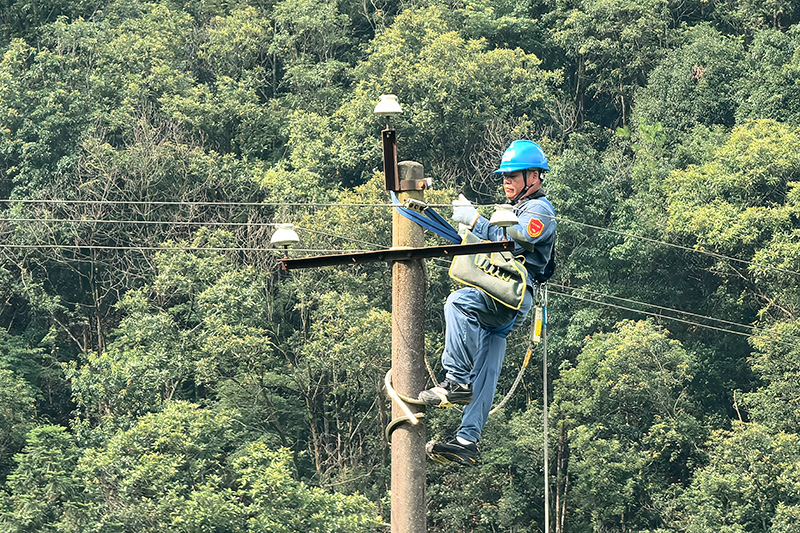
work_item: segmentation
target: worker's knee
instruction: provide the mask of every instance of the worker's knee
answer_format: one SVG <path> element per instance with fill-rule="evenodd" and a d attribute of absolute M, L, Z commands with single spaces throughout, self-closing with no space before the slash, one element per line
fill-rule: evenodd
<path fill-rule="evenodd" d="M 477 318 L 484 314 L 497 312 L 494 302 L 487 302 L 490 298 L 484 297 L 483 291 L 471 287 L 467 287 L 455 291 L 450 294 L 447 299 L 445 305 L 445 310 L 457 310 L 462 314 L 471 317 Z"/>

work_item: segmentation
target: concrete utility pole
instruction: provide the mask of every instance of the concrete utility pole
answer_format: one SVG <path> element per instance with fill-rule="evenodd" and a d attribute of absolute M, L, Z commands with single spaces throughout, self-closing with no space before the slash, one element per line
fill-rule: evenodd
<path fill-rule="evenodd" d="M 394 389 L 402 395 L 414 397 L 426 386 L 424 334 L 424 306 L 426 290 L 426 278 L 423 258 L 395 262 L 393 266 L 392 313 L 392 378 Z M 423 418 L 417 425 L 403 424 L 393 432 L 391 452 L 391 533 L 420 533 L 426 531 L 427 511 L 425 498 L 426 470 L 426 428 Z M 393 248 L 421 248 L 424 244 L 424 232 L 419 225 L 395 212 L 393 216 Z M 401 202 L 409 198 L 424 201 L 423 190 L 414 190 L 413 183 L 421 183 L 423 179 L 423 167 L 418 163 L 408 161 L 397 164 L 400 182 L 398 197 Z M 403 417 L 404 413 L 394 401 L 392 411 L 393 418 Z"/>
<path fill-rule="evenodd" d="M 391 443 L 391 533 L 425 533 L 427 521 L 427 508 L 425 498 L 426 470 L 426 429 L 423 417 L 413 417 L 415 423 L 404 423 L 412 413 L 403 410 L 394 391 L 407 398 L 415 398 L 426 385 L 424 334 L 424 306 L 426 290 L 425 258 L 514 250 L 514 242 L 507 241 L 425 247 L 423 227 L 394 210 L 392 249 L 369 252 L 341 254 L 290 259 L 286 255 L 280 262 L 284 270 L 379 261 L 393 261 L 392 298 L 392 384 L 387 384 L 391 396 L 398 400 L 392 402 L 393 421 L 386 431 Z M 396 193 L 401 204 L 410 199 L 424 202 L 424 190 L 429 184 L 423 179 L 423 165 L 412 161 L 397 162 L 396 132 L 388 123 L 389 118 L 403 113 L 395 95 L 382 95 L 373 113 L 388 120 L 382 134 L 383 161 L 387 191 Z M 291 240 L 280 236 L 272 241 L 274 245 L 285 246 L 297 241 L 295 234 Z M 415 405 L 415 410 L 424 414 L 424 406 Z"/>

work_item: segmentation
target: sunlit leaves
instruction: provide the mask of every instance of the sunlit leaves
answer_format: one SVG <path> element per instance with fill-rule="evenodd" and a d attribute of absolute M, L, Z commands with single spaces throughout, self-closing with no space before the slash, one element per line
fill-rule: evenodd
<path fill-rule="evenodd" d="M 789 531 L 798 523 L 793 511 L 798 504 L 798 488 L 800 484 L 800 443 L 797 435 L 780 432 L 774 433 L 759 424 L 739 424 L 730 431 L 716 433 L 712 442 L 709 465 L 698 472 L 687 495 L 690 501 L 685 518 L 684 530 L 695 533 L 717 530 L 734 532 L 757 531 L 775 531 L 769 527 L 773 520 L 782 525 L 777 531 Z"/>
<path fill-rule="evenodd" d="M 763 386 L 746 396 L 746 404 L 750 407 L 752 418 L 770 429 L 800 434 L 800 351 L 797 346 L 797 338 L 800 334 L 797 320 L 776 323 L 768 330 L 754 337 L 753 342 L 756 349 L 751 363 L 754 370 L 763 380 Z"/>
<path fill-rule="evenodd" d="M 800 170 L 800 138 L 794 129 L 772 121 L 763 120 L 751 122 L 734 129 L 727 143 L 716 151 L 712 160 L 701 166 L 691 166 L 685 170 L 674 171 L 671 176 L 672 185 L 668 191 L 670 207 L 670 232 L 677 234 L 692 234 L 699 244 L 730 252 L 742 249 L 741 245 L 746 243 L 748 249 L 763 246 L 775 232 L 782 232 L 790 226 L 791 212 L 786 205 L 789 178 Z"/>

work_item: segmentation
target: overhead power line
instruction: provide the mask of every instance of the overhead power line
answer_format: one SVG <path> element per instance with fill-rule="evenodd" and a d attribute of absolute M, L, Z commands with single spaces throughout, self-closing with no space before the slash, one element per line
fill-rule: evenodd
<path fill-rule="evenodd" d="M 798 272 L 778 267 L 756 263 L 755 262 L 701 249 L 686 246 L 630 233 L 576 221 L 556 216 L 556 220 L 584 227 L 640 240 L 670 247 L 693 253 L 705 255 L 716 258 L 766 269 L 778 271 L 798 276 L 800 276 L 800 272 Z"/>
<path fill-rule="evenodd" d="M 551 289 L 548 289 L 548 293 L 602 306 L 661 319 L 671 320 L 690 325 L 745 337 L 753 337 L 752 333 L 743 332 L 670 316 L 655 312 L 643 310 L 584 297 Z M 674 309 L 674 312 L 729 324 L 753 330 L 770 336 L 777 334 L 776 332 L 743 324 L 726 321 L 709 316 L 697 314 Z M 793 347 L 797 346 L 797 342 L 787 342 L 773 338 L 770 339 L 777 343 Z M 662 306 L 629 300 L 631 302 L 664 310 L 669 309 Z M 800 340 L 800 338 L 792 335 L 777 333 L 779 336 Z M 572 289 L 574 288 L 549 281 L 548 284 Z M 433 265 L 440 270 L 447 270 L 446 266 L 439 264 Z M 614 296 L 601 293 L 594 293 L 599 296 L 615 298 Z"/>
<path fill-rule="evenodd" d="M 550 284 L 566 290 L 579 290 L 598 297 L 615 299 L 624 302 L 707 320 L 751 330 L 751 333 L 738 331 L 671 316 L 662 313 L 642 310 L 562 292 L 551 290 L 553 294 L 634 313 L 638 313 L 662 319 L 671 320 L 694 326 L 747 337 L 752 336 L 752 331 L 770 335 L 774 332 L 761 328 L 704 315 L 616 296 L 580 288 L 572 287 L 551 281 Z M 185 251 L 248 252 L 269 252 L 277 254 L 284 253 L 281 249 L 270 247 L 247 247 L 243 246 L 223 247 L 194 247 L 180 246 L 176 247 L 156 246 L 123 246 L 101 245 L 57 244 L 0 244 L 0 248 L 13 249 L 62 249 L 140 251 Z M 343 250 L 307 249 L 292 248 L 292 252 L 319 253 L 341 253 Z M 335 235 L 319 232 L 332 237 L 348 240 L 353 240 L 348 237 Z M 800 337 L 784 334 L 779 335 L 800 341 Z M 385 248 L 380 245 L 364 241 L 360 242 L 381 248 Z M 366 252 L 374 250 L 347 250 L 347 252 Z M 772 339 L 780 343 L 795 346 L 797 343 L 789 343 Z M 436 264 L 436 268 L 447 269 L 444 265 Z"/>
<path fill-rule="evenodd" d="M 564 293 L 550 289 L 550 293 L 603 306 L 614 308 L 634 313 L 637 313 L 662 319 L 675 321 L 689 325 L 726 333 L 747 337 L 753 337 L 752 333 L 742 332 L 684 319 L 663 315 L 658 313 L 635 309 L 607 302 L 604 302 L 567 293 Z M 782 341 L 778 339 L 772 338 L 773 342 L 793 347 L 797 346 L 798 343 Z M 767 330 L 761 330 L 769 335 L 775 333 Z"/>
<path fill-rule="evenodd" d="M 103 223 L 133 225 L 158 225 L 181 226 L 214 226 L 250 228 L 259 227 L 276 227 L 283 224 L 272 222 L 238 222 L 216 221 L 176 221 L 154 220 L 127 220 L 105 219 L 45 219 L 23 218 L 0 218 L 0 222 L 28 222 L 67 223 L 76 224 L 81 223 L 98 224 Z M 372 246 L 381 249 L 388 246 L 346 236 L 338 235 L 310 228 L 294 225 L 295 229 L 329 237 Z M 314 249 L 309 251 L 317 252 L 330 251 Z M 293 248 L 294 252 L 303 250 Z"/>
<path fill-rule="evenodd" d="M 246 207 L 340 207 L 375 208 L 396 207 L 395 203 L 330 203 L 308 202 L 208 202 L 114 200 L 74 200 L 60 199 L 38 200 L 22 199 L 18 200 L 8 199 L 0 199 L 0 203 L 41 204 L 109 205 L 183 206 Z M 577 225 L 582 227 L 685 251 L 691 253 L 704 255 L 718 259 L 783 273 L 800 276 L 800 272 L 770 265 L 761 264 L 712 251 L 678 244 L 619 230 L 573 220 L 560 216 L 550 217 L 560 222 Z M 143 221 L 103 220 L 107 223 L 154 224 L 180 224 L 181 222 L 165 221 Z M 89 222 L 76 219 L 41 219 L 42 222 Z M 206 225 L 248 225 L 248 223 L 221 222 L 215 223 L 209 221 Z M 2 221 L 22 220 L 33 223 L 38 219 L 0 219 Z M 431 207 L 451 207 L 451 204 L 427 204 Z M 188 225 L 201 224 L 193 222 L 182 222 Z M 476 207 L 485 207 L 488 205 L 476 205 Z"/>
<path fill-rule="evenodd" d="M 245 227 L 265 227 L 278 226 L 281 224 L 272 222 L 267 223 L 261 222 L 239 222 L 217 221 L 184 221 L 178 220 L 174 221 L 162 220 L 129 220 L 107 219 L 63 219 L 45 218 L 41 219 L 31 218 L 0 218 L 0 222 L 63 223 L 77 224 L 81 223 L 86 224 L 110 224 L 133 225 L 158 225 L 181 226 L 222 226 Z"/>
<path fill-rule="evenodd" d="M 75 205 L 123 205 L 148 206 L 222 207 L 345 207 L 392 207 L 396 205 L 391 203 L 382 204 L 370 203 L 332 203 L 310 202 L 242 202 L 220 201 L 161 201 L 139 200 L 80 200 L 58 199 L 0 199 L 0 203 L 14 204 Z"/>
<path fill-rule="evenodd" d="M 237 252 L 263 252 L 284 253 L 283 249 L 271 247 L 246 247 L 242 246 L 232 247 L 192 247 L 180 246 L 176 247 L 170 246 L 132 246 L 96 245 L 89 244 L 85 245 L 75 244 L 0 244 L 0 249 L 69 249 L 92 250 L 120 250 L 143 251 L 214 251 Z M 310 252 L 317 253 L 321 252 L 325 253 L 342 252 L 342 250 L 308 249 L 302 249 L 292 248 L 290 252 Z M 347 253 L 369 252 L 373 250 L 348 249 Z"/>
<path fill-rule="evenodd" d="M 567 290 L 577 290 L 602 298 L 609 298 L 628 303 L 688 316 L 703 320 L 707 320 L 730 326 L 739 327 L 761 333 L 771 334 L 775 332 L 755 326 L 717 318 L 712 316 L 695 313 L 667 307 L 659 305 L 616 296 L 598 292 L 587 289 L 568 286 L 551 281 L 548 284 Z M 788 334 L 779 334 L 783 337 L 794 339 L 800 342 L 800 337 Z M 659 314 L 653 312 L 652 315 L 662 318 L 670 319 L 675 318 L 668 315 Z M 637 310 L 630 308 L 624 308 L 633 311 Z"/>

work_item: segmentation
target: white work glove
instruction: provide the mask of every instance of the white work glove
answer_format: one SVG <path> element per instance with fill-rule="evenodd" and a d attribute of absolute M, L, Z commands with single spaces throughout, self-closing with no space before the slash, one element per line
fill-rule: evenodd
<path fill-rule="evenodd" d="M 471 203 L 463 194 L 460 194 L 458 199 L 454 199 L 452 202 L 453 208 L 453 213 L 452 217 L 454 221 L 458 222 L 465 225 L 470 229 L 475 225 L 479 217 L 479 213 Z"/>

